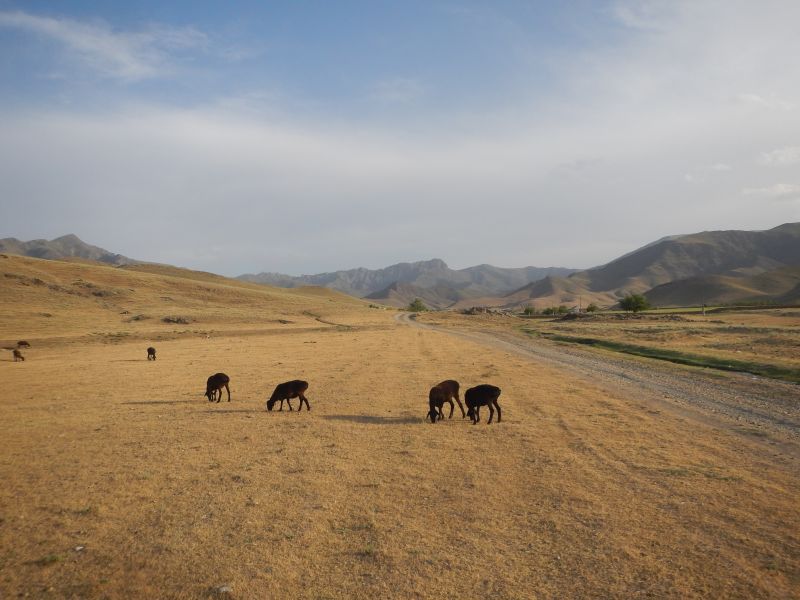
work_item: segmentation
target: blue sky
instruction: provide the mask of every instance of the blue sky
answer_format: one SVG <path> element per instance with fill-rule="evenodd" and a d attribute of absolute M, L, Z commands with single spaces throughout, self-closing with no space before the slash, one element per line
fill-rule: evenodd
<path fill-rule="evenodd" d="M 233 274 L 263 270 L 303 273 L 440 257 L 456 268 L 486 262 L 503 266 L 593 266 L 664 235 L 711 229 L 760 229 L 800 219 L 800 46 L 793 24 L 800 22 L 800 4 L 792 1 L 592 2 L 49 2 L 0 0 L 0 191 L 0 237 L 35 238 L 75 233 L 90 242 L 133 257 Z"/>

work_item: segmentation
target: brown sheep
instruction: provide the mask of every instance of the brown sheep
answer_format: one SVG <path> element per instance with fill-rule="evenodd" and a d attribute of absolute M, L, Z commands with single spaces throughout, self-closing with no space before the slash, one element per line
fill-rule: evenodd
<path fill-rule="evenodd" d="M 467 390 L 465 394 L 465 401 L 468 409 L 467 414 L 472 420 L 473 425 L 480 421 L 479 412 L 480 407 L 485 405 L 489 407 L 490 416 L 487 424 L 491 424 L 495 407 L 497 410 L 498 417 L 497 421 L 501 422 L 501 410 L 497 400 L 501 392 L 500 388 L 487 384 L 482 384 Z"/>
<path fill-rule="evenodd" d="M 430 389 L 429 396 L 429 409 L 428 416 L 433 424 L 438 420 L 443 419 L 443 413 L 442 408 L 446 398 L 445 392 L 440 386 L 435 386 Z"/>
<path fill-rule="evenodd" d="M 453 400 L 457 403 L 462 413 L 462 418 L 466 417 L 464 408 L 459 397 L 459 392 L 460 386 L 458 382 L 454 380 L 445 380 L 436 385 L 445 391 L 445 402 L 450 403 L 450 413 L 448 418 L 452 418 L 454 409 Z"/>
<path fill-rule="evenodd" d="M 441 382 L 432 388 L 429 393 L 429 400 L 430 410 L 428 414 L 432 422 L 442 419 L 444 417 L 442 408 L 445 402 L 450 404 L 450 413 L 448 418 L 452 418 L 454 410 L 453 398 L 457 402 L 462 413 L 462 419 L 465 415 L 463 406 L 459 398 L 459 383 L 454 380 L 446 380 Z"/>
<path fill-rule="evenodd" d="M 16 362 L 21 361 L 25 361 L 25 357 L 23 355 L 18 349 L 13 349 L 13 361 Z"/>
<path fill-rule="evenodd" d="M 147 347 L 147 359 L 155 361 L 156 359 L 156 352 L 155 348 L 151 347 Z"/>
<path fill-rule="evenodd" d="M 300 380 L 294 380 L 278 384 L 266 404 L 267 411 L 271 411 L 279 399 L 281 403 L 279 411 L 282 411 L 284 399 L 289 407 L 289 411 L 293 410 L 291 406 L 290 399 L 299 397 L 300 401 L 298 412 L 302 410 L 303 401 L 305 403 L 308 411 L 310 411 L 310 406 L 307 399 L 303 393 L 307 390 L 309 385 L 306 381 Z"/>
<path fill-rule="evenodd" d="M 230 380 L 226 374 L 222 373 L 216 373 L 208 378 L 207 383 L 206 396 L 210 402 L 215 400 L 218 404 L 221 399 L 221 391 L 223 387 L 227 390 L 229 403 L 231 400 L 231 396 L 228 384 Z"/>

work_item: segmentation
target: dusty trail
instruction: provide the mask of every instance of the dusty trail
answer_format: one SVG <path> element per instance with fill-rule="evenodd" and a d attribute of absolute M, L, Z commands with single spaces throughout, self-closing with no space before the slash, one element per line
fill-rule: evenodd
<path fill-rule="evenodd" d="M 534 340 L 510 333 L 457 330 L 419 322 L 411 313 L 400 313 L 395 317 L 397 321 L 415 327 L 438 331 L 568 369 L 575 375 L 599 384 L 609 385 L 633 399 L 658 406 L 684 417 L 749 435 L 764 436 L 769 443 L 777 444 L 795 456 L 800 456 L 800 386 L 747 374 L 725 373 L 688 367 L 652 360 L 632 358 L 604 351 L 593 351 L 539 339 Z"/>

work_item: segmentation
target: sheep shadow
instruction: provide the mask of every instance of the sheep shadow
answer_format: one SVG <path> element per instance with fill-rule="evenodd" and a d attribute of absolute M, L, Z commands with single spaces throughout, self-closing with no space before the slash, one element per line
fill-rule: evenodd
<path fill-rule="evenodd" d="M 218 409 L 210 408 L 204 412 L 211 414 L 219 414 L 242 413 L 261 413 L 266 412 L 262 409 L 254 409 L 244 408 L 240 409 L 228 408 L 224 408 Z"/>
<path fill-rule="evenodd" d="M 352 415 L 338 414 L 336 415 L 325 415 L 321 418 L 334 421 L 345 421 L 363 424 L 388 425 L 418 424 L 422 421 L 422 417 L 405 416 L 389 417 L 385 416 L 363 415 Z"/>
<path fill-rule="evenodd" d="M 121 405 L 147 405 L 170 404 L 191 403 L 195 403 L 200 402 L 197 400 L 153 400 L 149 401 L 138 401 L 122 402 Z"/>

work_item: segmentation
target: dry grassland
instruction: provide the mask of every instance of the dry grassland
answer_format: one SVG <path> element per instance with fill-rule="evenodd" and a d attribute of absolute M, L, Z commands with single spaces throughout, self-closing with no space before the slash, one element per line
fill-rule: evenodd
<path fill-rule="evenodd" d="M 800 309 L 766 309 L 762 311 L 752 311 L 712 313 L 705 315 L 673 315 L 645 316 L 641 319 L 619 320 L 611 318 L 585 319 L 571 321 L 549 320 L 526 320 L 526 328 L 533 331 L 577 336 L 616 341 L 643 346 L 679 351 L 701 356 L 769 364 L 800 370 Z"/>
<path fill-rule="evenodd" d="M 396 323 L 391 314 L 334 294 L 253 289 L 230 283 L 228 299 L 192 300 L 194 285 L 209 287 L 228 284 L 166 280 L 164 275 L 141 274 L 105 284 L 129 291 L 126 300 L 104 309 L 109 297 L 80 297 L 4 279 L 0 339 L 31 338 L 26 363 L 11 363 L 10 352 L 0 355 L 0 375 L 6 385 L 0 401 L 0 597 L 107 598 L 336 598 L 797 597 L 800 584 L 800 480 L 795 459 L 757 438 L 736 435 L 660 411 L 615 390 L 497 349 Z M 433 425 L 424 421 L 429 386 L 448 377 L 468 386 L 487 381 L 502 387 L 503 423 L 472 426 L 459 416 Z M 264 412 L 264 401 L 277 382 L 297 377 L 308 379 L 312 412 Z M 233 401 L 211 404 L 203 398 L 205 378 L 218 370 L 230 375 Z M 158 322 L 164 296 L 181 297 L 177 310 L 197 320 L 183 329 Z M 88 281 L 125 274 L 122 270 L 69 265 L 58 286 L 77 274 Z M 119 307 L 151 313 L 152 319 L 122 324 Z M 63 262 L 34 265 L 51 279 Z M 157 338 L 158 361 L 147 362 L 145 348 Z M 0 261 L 5 272 L 22 273 L 31 266 L 16 260 L 13 270 Z M 25 304 L 9 300 L 27 293 Z"/>

